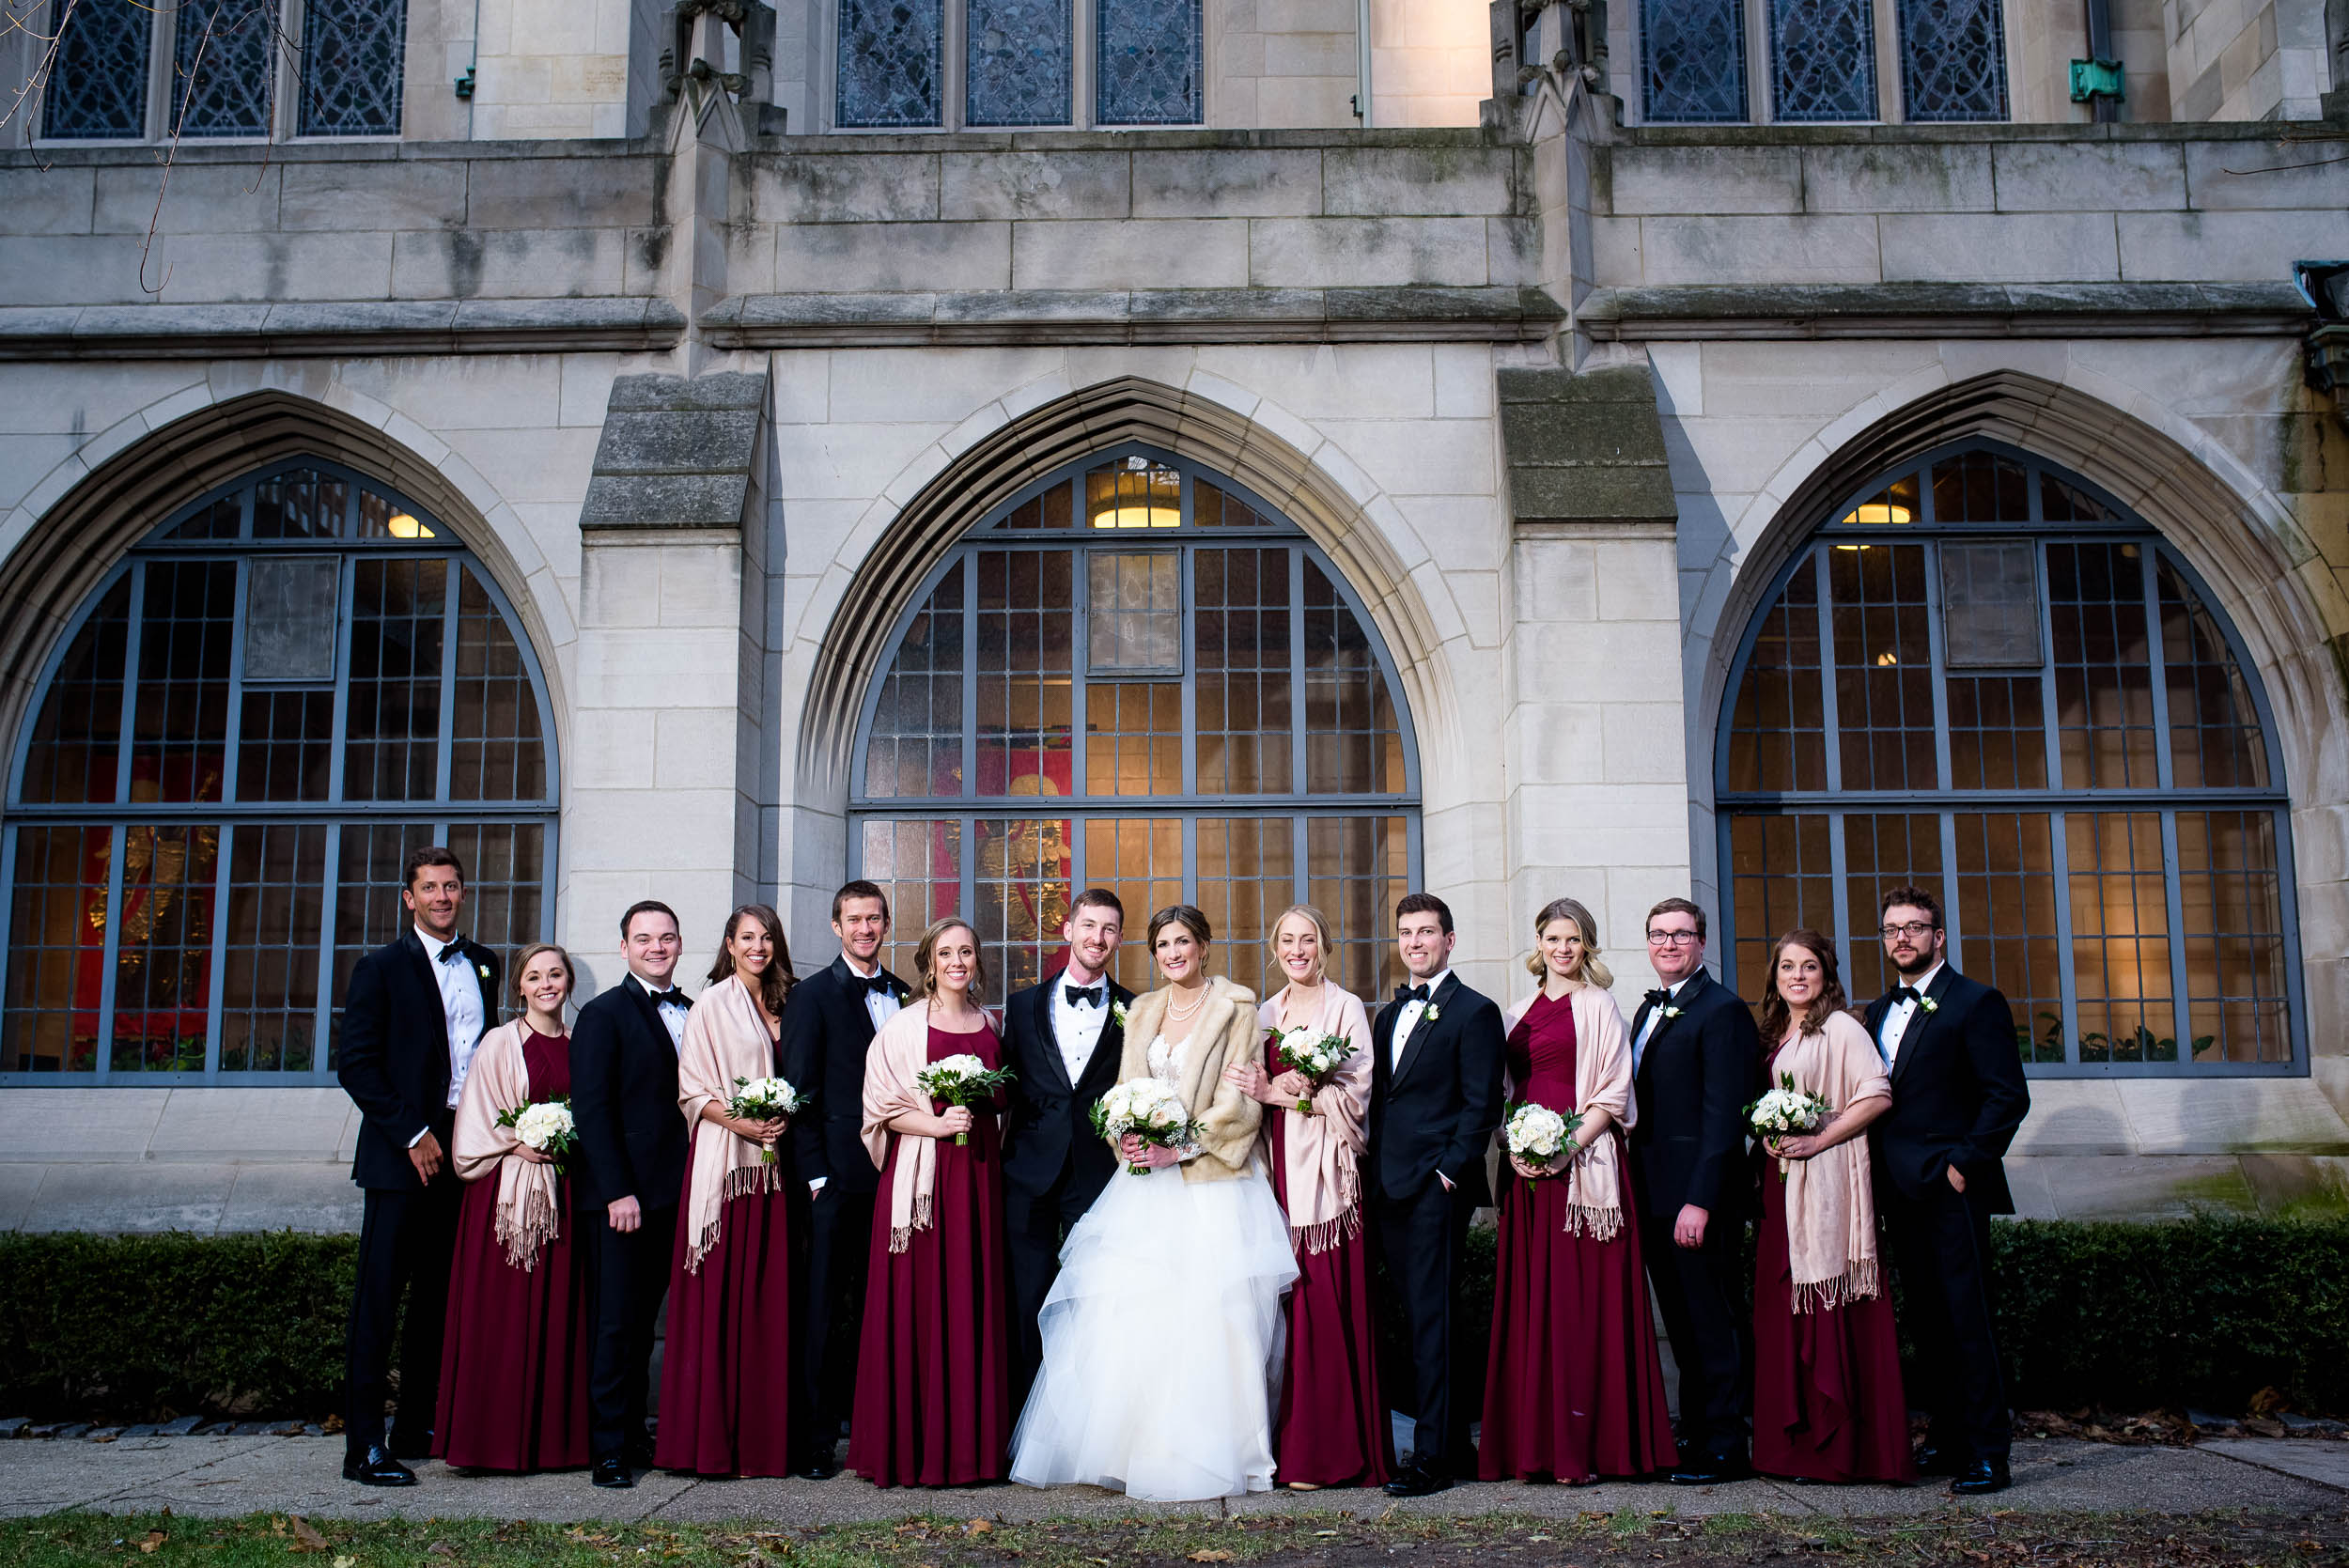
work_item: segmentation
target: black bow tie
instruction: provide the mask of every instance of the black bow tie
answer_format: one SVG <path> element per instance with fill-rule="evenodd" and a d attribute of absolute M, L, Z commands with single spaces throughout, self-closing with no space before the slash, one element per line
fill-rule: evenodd
<path fill-rule="evenodd" d="M 1394 999 L 1398 1003 L 1414 1001 L 1424 1003 L 1428 1001 L 1430 993 L 1429 986 L 1423 983 L 1415 986 L 1397 986 L 1394 989 Z"/>
<path fill-rule="evenodd" d="M 868 993 L 895 998 L 895 985 L 888 975 L 880 974 L 870 977 L 855 977 Z"/>
<path fill-rule="evenodd" d="M 1914 986 L 1903 986 L 1892 990 L 1890 994 L 1890 1005 L 1897 1005 L 1905 1001 L 1913 1005 L 1922 1002 L 1921 993 Z"/>
<path fill-rule="evenodd" d="M 1644 1002 L 1651 1007 L 1661 1007 L 1670 1001 L 1672 994 L 1670 990 L 1665 988 L 1648 989 L 1644 994 Z"/>
<path fill-rule="evenodd" d="M 664 990 L 647 993 L 656 1006 L 673 1006 L 690 1009 L 690 1001 L 680 989 L 673 987 Z"/>
<path fill-rule="evenodd" d="M 1067 1005 L 1074 1007 L 1101 1006 L 1101 990 L 1099 986 L 1081 987 L 1071 985 L 1064 985 L 1064 993 Z"/>
<path fill-rule="evenodd" d="M 465 956 L 462 948 L 463 939 L 459 936 L 451 938 L 437 955 L 437 961 L 443 964 L 455 964 L 462 962 Z"/>

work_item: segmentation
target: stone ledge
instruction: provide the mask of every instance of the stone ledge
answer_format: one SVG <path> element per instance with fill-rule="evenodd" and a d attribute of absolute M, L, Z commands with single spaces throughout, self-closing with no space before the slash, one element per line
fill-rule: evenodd
<path fill-rule="evenodd" d="M 2300 336 L 2307 329 L 2311 314 L 2291 283 L 1939 284 L 1617 287 L 1593 289 L 1576 314 L 1576 327 L 1596 340 L 1631 342 L 1753 338 Z"/>
<path fill-rule="evenodd" d="M 609 536 L 645 530 L 670 536 L 679 530 L 740 529 L 748 501 L 752 463 L 764 416 L 767 389 L 765 373 L 725 372 L 692 380 L 664 373 L 626 376 L 614 380 L 579 523 L 582 533 Z"/>
<path fill-rule="evenodd" d="M 287 357 L 664 349 L 682 340 L 687 321 L 672 303 L 655 298 L 596 297 L 443 302 L 356 302 L 261 304 L 167 304 L 0 308 L 0 361 Z"/>
<path fill-rule="evenodd" d="M 1626 524 L 1651 524 L 1659 532 L 1676 523 L 1677 511 L 1653 381 L 1644 366 L 1619 366 L 1577 373 L 1561 369 L 1505 367 L 1497 372 L 1498 401 L 1513 519 L 1518 526 L 1540 524 L 1548 537 L 1593 523 L 1618 530 Z"/>
<path fill-rule="evenodd" d="M 1546 340 L 1564 318 L 1563 310 L 1543 290 L 1528 287 L 1386 287 L 1089 290 L 997 290 L 860 294 L 800 293 L 739 296 L 722 302 L 700 318 L 712 345 L 725 349 L 846 347 L 979 347 L 1015 345 L 1124 345 L 1192 343 L 1535 342 Z"/>
<path fill-rule="evenodd" d="M 1808 125 L 1651 125 L 1611 128 L 1608 141 L 1613 145 L 1660 147 L 1741 146 L 1851 146 L 1898 144 L 2092 143 L 2290 142 L 2318 145 L 2341 141 L 2341 129 L 2331 121 L 2161 121 L 2121 123 L 1996 122 Z"/>

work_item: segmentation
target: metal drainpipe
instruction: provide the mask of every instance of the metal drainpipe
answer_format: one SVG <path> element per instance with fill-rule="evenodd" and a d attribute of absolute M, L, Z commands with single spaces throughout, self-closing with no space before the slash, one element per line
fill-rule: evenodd
<path fill-rule="evenodd" d="M 1357 114 L 1361 129 L 1368 129 L 1374 126 L 1373 110 L 1372 30 L 1371 0 L 1358 0 L 1358 77 Z"/>
<path fill-rule="evenodd" d="M 2116 60 L 2112 45 L 2110 0 L 2085 0 L 2088 55 L 2094 60 Z M 2120 101 L 2109 97 L 2100 95 L 2092 100 L 2092 121 L 2099 123 L 2115 123 L 2120 119 Z"/>

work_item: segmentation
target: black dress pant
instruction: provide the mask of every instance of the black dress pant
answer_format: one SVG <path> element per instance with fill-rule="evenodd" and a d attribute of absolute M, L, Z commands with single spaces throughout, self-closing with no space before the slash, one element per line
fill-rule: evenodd
<path fill-rule="evenodd" d="M 356 1455 L 383 1441 L 392 1347 L 406 1305 L 395 1449 L 420 1455 L 435 1417 L 451 1268 L 462 1188 L 446 1167 L 427 1188 L 366 1189 L 354 1289 L 348 1326 L 345 1417 L 348 1451 Z"/>
<path fill-rule="evenodd" d="M 844 1190 L 836 1177 L 812 1197 L 808 1211 L 808 1247 L 801 1321 L 801 1383 L 810 1415 L 813 1450 L 829 1455 L 832 1439 L 851 1412 L 873 1235 L 877 1193 Z"/>
<path fill-rule="evenodd" d="M 1747 1456 L 1751 1377 L 1750 1319 L 1739 1245 L 1744 1223 L 1714 1214 L 1699 1249 L 1683 1249 L 1673 1242 L 1677 1212 L 1670 1216 L 1641 1216 L 1642 1256 L 1679 1372 L 1678 1438 L 1685 1463 L 1699 1456 L 1742 1463 Z"/>
<path fill-rule="evenodd" d="M 1474 1380 L 1461 1355 L 1456 1289 L 1473 1204 L 1432 1178 L 1421 1193 L 1400 1201 L 1381 1195 L 1372 1198 L 1369 1216 L 1375 1242 L 1389 1276 L 1400 1312 L 1415 1419 L 1413 1463 L 1440 1475 L 1473 1474 L 1474 1457 L 1468 1433 L 1473 1411 L 1468 1395 Z"/>
<path fill-rule="evenodd" d="M 1065 1169 L 1057 1181 L 1038 1193 L 1006 1184 L 1004 1194 L 1006 1258 L 1012 1286 L 1015 1337 L 1011 1346 L 1014 1406 L 1023 1406 L 1041 1362 L 1040 1312 L 1059 1271 L 1059 1253 L 1067 1234 L 1098 1198 L 1099 1188 L 1079 1182 Z"/>
<path fill-rule="evenodd" d="M 1875 1189 L 1885 1205 L 1889 1247 L 1900 1274 L 1911 1339 L 1917 1347 L 1918 1385 L 1909 1390 L 1931 1414 L 1930 1442 L 1946 1452 L 2002 1462 L 2010 1456 L 2011 1424 L 1994 1327 L 1990 1215 L 1987 1203 L 1975 1193 L 1959 1194 L 1941 1180 L 1921 1200 L 1906 1198 L 1879 1174 Z"/>
<path fill-rule="evenodd" d="M 594 1296 L 589 1389 L 591 1411 L 590 1453 L 597 1459 L 624 1458 L 630 1444 L 641 1440 L 646 1431 L 650 1356 L 661 1307 L 670 1282 L 678 1206 L 671 1204 L 642 1210 L 640 1228 L 628 1234 L 614 1231 L 602 1208 L 577 1210 L 575 1234 L 591 1250 L 589 1270 Z"/>

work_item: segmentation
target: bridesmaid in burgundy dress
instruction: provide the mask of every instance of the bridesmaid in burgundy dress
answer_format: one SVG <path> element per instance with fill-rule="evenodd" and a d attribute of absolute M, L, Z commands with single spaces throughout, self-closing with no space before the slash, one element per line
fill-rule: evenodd
<path fill-rule="evenodd" d="M 975 933 L 958 918 L 948 916 L 925 932 L 915 957 L 922 999 L 896 1013 L 876 1035 L 866 1059 L 863 1140 L 881 1172 L 888 1202 L 877 1207 L 847 1466 L 876 1485 L 963 1486 L 1006 1480 L 1012 1423 L 998 1102 L 978 1108 L 941 1105 L 921 1089 L 916 1077 L 927 1063 L 968 1053 L 993 1071 L 1003 1063 L 999 1036 L 976 1000 L 986 978 Z"/>
<path fill-rule="evenodd" d="M 1276 1034 L 1299 1028 L 1348 1039 L 1356 1048 L 1318 1089 L 1293 1070 L 1269 1077 L 1267 1065 L 1250 1062 L 1226 1069 L 1226 1077 L 1265 1106 L 1266 1157 L 1275 1196 L 1287 1216 L 1299 1278 L 1282 1304 L 1287 1330 L 1287 1360 L 1272 1434 L 1278 1481 L 1291 1490 L 1382 1485 L 1393 1476 L 1392 1425 L 1379 1386 L 1366 1247 L 1361 1236 L 1360 1163 L 1366 1142 L 1372 1072 L 1370 1024 L 1361 1000 L 1326 978 L 1327 921 L 1316 908 L 1300 904 L 1282 913 L 1268 944 L 1288 984 L 1258 1008 L 1258 1024 Z"/>
<path fill-rule="evenodd" d="M 1774 1088 L 1783 1075 L 1828 1104 L 1831 1118 L 1815 1132 L 1767 1141 L 1754 1298 L 1755 1374 L 1753 1464 L 1763 1473 L 1806 1481 L 1916 1483 L 1893 1311 L 1883 1289 L 1865 1127 L 1891 1108 L 1890 1078 L 1867 1029 L 1848 1012 L 1832 942 L 1806 928 L 1779 938 L 1766 969 L 1770 985 L 1760 1009 L 1761 1038 L 1773 1043 L 1767 1076 Z"/>
<path fill-rule="evenodd" d="M 707 987 L 689 1013 L 678 1060 L 679 1101 L 693 1134 L 675 1250 L 654 1462 L 661 1467 L 701 1474 L 779 1477 L 794 1473 L 798 1392 L 791 1374 L 788 1191 L 773 1152 L 786 1119 L 752 1122 L 728 1115 L 736 1079 L 774 1076 L 780 1018 L 794 980 L 780 919 L 767 905 L 748 905 L 734 911 Z"/>
<path fill-rule="evenodd" d="M 1479 1477 L 1590 1484 L 1603 1476 L 1636 1477 L 1672 1467 L 1677 1457 L 1645 1284 L 1623 1132 L 1635 1119 L 1630 1047 L 1587 908 L 1570 898 L 1547 905 L 1534 922 L 1540 951 L 1528 965 L 1543 977 L 1542 988 L 1510 1016 L 1507 1041 L 1510 1098 L 1583 1116 L 1568 1149 L 1544 1168 L 1512 1157 L 1500 1205 L 1493 1325 L 1478 1462 Z"/>
<path fill-rule="evenodd" d="M 565 950 L 543 942 L 524 950 L 512 967 L 526 1017 L 489 1031 L 474 1052 L 460 1095 L 453 1141 L 454 1170 L 466 1186 L 453 1263 L 432 1452 L 459 1469 L 513 1472 L 582 1467 L 589 1463 L 587 1371 L 591 1334 L 584 1257 L 563 1224 L 571 1212 L 568 1186 L 551 1157 L 520 1143 L 514 1129 L 495 1125 L 499 1112 L 568 1096 L 568 1041 L 562 1018 L 573 980 Z"/>

